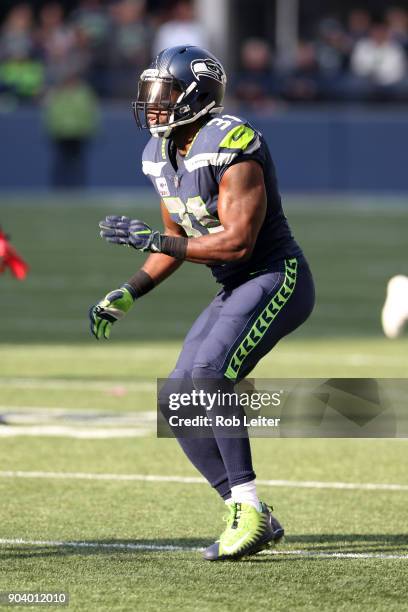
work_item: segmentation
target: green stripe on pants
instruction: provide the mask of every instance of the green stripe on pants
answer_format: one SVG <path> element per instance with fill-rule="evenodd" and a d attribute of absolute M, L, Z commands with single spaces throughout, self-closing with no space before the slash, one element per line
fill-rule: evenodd
<path fill-rule="evenodd" d="M 237 378 L 240 370 L 246 358 L 251 351 L 258 346 L 267 331 L 269 327 L 291 296 L 295 288 L 297 275 L 297 260 L 294 258 L 285 260 L 285 275 L 283 283 L 257 318 L 248 333 L 234 352 L 229 362 L 227 369 L 224 376 L 234 382 Z"/>

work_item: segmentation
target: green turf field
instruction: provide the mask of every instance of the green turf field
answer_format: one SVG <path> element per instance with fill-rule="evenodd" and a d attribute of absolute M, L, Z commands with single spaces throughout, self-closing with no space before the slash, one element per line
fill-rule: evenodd
<path fill-rule="evenodd" d="M 97 237 L 97 221 L 109 212 L 128 214 L 158 224 L 154 201 L 142 196 L 83 197 L 0 198 L 0 222 L 32 267 L 29 278 L 21 284 L 4 274 L 0 279 L 2 314 L 0 322 L 0 413 L 7 425 L 0 423 L 0 591 L 69 591 L 71 610 L 217 610 L 407 610 L 408 554 L 407 516 L 408 492 L 406 440 L 254 439 L 253 452 L 262 498 L 272 503 L 288 534 L 275 554 L 261 554 L 250 560 L 224 564 L 203 563 L 198 550 L 213 541 L 222 529 L 223 506 L 182 454 L 174 440 L 155 439 L 155 379 L 170 372 L 188 327 L 217 289 L 206 269 L 186 263 L 176 276 L 138 303 L 132 314 L 113 330 L 111 342 L 98 343 L 88 335 L 87 307 L 128 278 L 141 262 L 139 254 L 105 243 Z M 408 337 L 392 342 L 383 338 L 379 321 L 386 282 L 393 274 L 405 273 L 408 210 L 400 200 L 320 198 L 288 198 L 287 215 L 310 261 L 315 276 L 318 302 L 311 319 L 260 363 L 255 373 L 258 377 L 406 377 L 408 370 Z"/>

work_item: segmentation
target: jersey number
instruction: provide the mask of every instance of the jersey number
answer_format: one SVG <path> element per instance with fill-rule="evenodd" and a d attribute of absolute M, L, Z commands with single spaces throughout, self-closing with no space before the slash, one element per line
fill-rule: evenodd
<path fill-rule="evenodd" d="M 177 222 L 184 228 L 189 237 L 197 237 L 204 234 L 218 232 L 224 229 L 219 220 L 208 212 L 206 208 L 205 203 L 200 196 L 189 197 L 185 204 L 180 197 L 161 197 L 166 207 L 170 214 L 178 216 Z M 215 124 L 223 131 L 230 127 L 232 121 L 242 122 L 240 118 L 230 115 L 223 115 L 220 117 L 216 117 L 209 121 L 207 125 Z"/>
<path fill-rule="evenodd" d="M 224 229 L 219 220 L 208 212 L 204 202 L 200 196 L 190 197 L 185 204 L 180 197 L 161 197 L 169 213 L 177 216 L 176 222 L 182 226 L 189 237 L 197 237 L 205 234 L 218 232 Z"/>
<path fill-rule="evenodd" d="M 222 115 L 221 117 L 217 117 L 211 120 L 207 123 L 207 126 L 214 124 L 218 126 L 220 130 L 224 131 L 225 130 L 230 126 L 232 121 L 242 122 L 241 121 L 241 119 L 231 115 Z"/>

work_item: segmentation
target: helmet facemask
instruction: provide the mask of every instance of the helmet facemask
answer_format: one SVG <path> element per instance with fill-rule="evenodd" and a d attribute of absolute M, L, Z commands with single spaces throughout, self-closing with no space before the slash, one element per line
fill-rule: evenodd
<path fill-rule="evenodd" d="M 188 101 L 189 96 L 195 89 L 197 84 L 194 80 L 187 88 L 183 87 L 180 82 L 175 80 L 173 76 L 160 76 L 145 74 L 154 70 L 147 70 L 140 76 L 137 100 L 132 103 L 135 118 L 139 128 L 149 129 L 151 134 L 157 137 L 162 136 L 166 138 L 170 137 L 172 130 L 177 126 L 192 122 L 209 111 L 216 103 L 211 102 L 197 113 L 193 113 Z M 149 115 L 157 115 L 154 123 L 149 119 Z"/>

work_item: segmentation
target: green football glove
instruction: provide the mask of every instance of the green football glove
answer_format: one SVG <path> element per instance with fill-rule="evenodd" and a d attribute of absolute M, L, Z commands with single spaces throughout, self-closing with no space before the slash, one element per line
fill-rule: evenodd
<path fill-rule="evenodd" d="M 109 339 L 112 326 L 115 322 L 123 318 L 133 305 L 134 301 L 134 297 L 127 287 L 124 286 L 109 293 L 99 302 L 90 308 L 89 315 L 91 332 L 98 340 L 102 338 Z"/>

